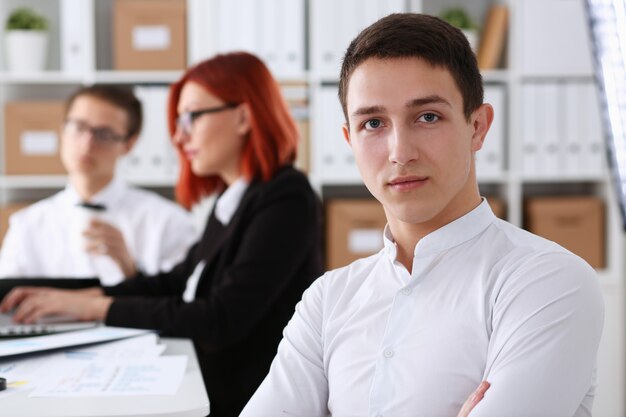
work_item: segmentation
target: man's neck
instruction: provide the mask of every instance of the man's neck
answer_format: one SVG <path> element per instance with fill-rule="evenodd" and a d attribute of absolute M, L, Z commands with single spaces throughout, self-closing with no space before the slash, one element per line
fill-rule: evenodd
<path fill-rule="evenodd" d="M 442 213 L 436 218 L 426 222 L 413 224 L 404 222 L 398 219 L 394 219 L 387 216 L 390 229 L 396 244 L 397 252 L 397 256 L 396 260 L 404 265 L 411 274 L 415 248 L 420 240 L 427 235 L 470 212 L 481 202 L 480 197 L 477 193 L 475 198 L 470 198 L 467 204 L 460 205 L 458 210 L 455 210 L 448 213 Z"/>
<path fill-rule="evenodd" d="M 402 264 L 411 274 L 412 270 L 412 266 L 416 244 L 429 233 L 415 225 L 404 225 L 404 227 L 394 227 L 390 224 L 391 231 L 393 235 L 396 247 L 396 260 Z"/>
<path fill-rule="evenodd" d="M 101 191 L 112 181 L 112 177 L 93 178 L 81 177 L 70 177 L 70 181 L 72 185 L 75 189 L 78 194 L 83 201 L 90 202 L 94 195 L 95 195 Z"/>

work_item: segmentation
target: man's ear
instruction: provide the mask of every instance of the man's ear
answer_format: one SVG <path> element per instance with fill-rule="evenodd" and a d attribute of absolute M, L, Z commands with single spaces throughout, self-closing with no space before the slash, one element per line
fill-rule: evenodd
<path fill-rule="evenodd" d="M 125 155 L 129 153 L 135 145 L 138 139 L 139 135 L 138 134 L 131 137 L 123 143 L 124 147 L 122 154 L 123 155 Z"/>
<path fill-rule="evenodd" d="M 251 114 L 250 109 L 247 103 L 241 103 L 235 110 L 237 113 L 237 131 L 241 136 L 248 134 L 251 129 Z"/>
<path fill-rule="evenodd" d="M 494 115 L 493 107 L 489 103 L 484 103 L 473 112 L 471 122 L 474 131 L 472 137 L 472 151 L 477 151 L 481 149 L 483 145 L 486 136 L 492 123 Z"/>
<path fill-rule="evenodd" d="M 344 123 L 342 126 L 342 131 L 344 138 L 348 144 L 349 145 L 351 146 L 350 133 L 349 127 L 347 123 Z"/>

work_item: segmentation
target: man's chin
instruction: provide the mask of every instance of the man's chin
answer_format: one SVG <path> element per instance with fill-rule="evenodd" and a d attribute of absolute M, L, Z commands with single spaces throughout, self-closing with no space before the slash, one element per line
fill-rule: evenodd
<path fill-rule="evenodd" d="M 391 215 L 397 220 L 403 223 L 416 225 L 430 222 L 437 214 L 433 208 L 427 207 L 421 204 L 409 204 L 400 206 L 396 203 L 389 206 L 394 208 L 391 210 L 386 210 L 387 216 Z"/>
<path fill-rule="evenodd" d="M 68 174 L 73 176 L 77 176 L 88 177 L 97 176 L 95 172 L 95 170 L 93 166 L 82 166 L 82 165 L 76 169 L 71 170 Z"/>

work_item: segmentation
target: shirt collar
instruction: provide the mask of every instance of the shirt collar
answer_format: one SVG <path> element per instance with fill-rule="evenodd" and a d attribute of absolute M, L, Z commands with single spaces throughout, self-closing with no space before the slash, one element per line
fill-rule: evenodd
<path fill-rule="evenodd" d="M 100 204 L 104 205 L 107 209 L 116 205 L 122 199 L 125 187 L 125 184 L 120 180 L 114 178 L 113 180 L 91 198 L 87 203 Z M 85 202 L 78 193 L 75 188 L 71 183 L 68 183 L 65 188 L 65 197 L 71 206 Z"/>
<path fill-rule="evenodd" d="M 249 185 L 248 181 L 242 177 L 240 178 L 230 185 L 218 199 L 215 206 L 215 215 L 218 221 L 225 226 L 230 222 L 240 203 L 243 196 Z"/>
<path fill-rule="evenodd" d="M 423 237 L 416 246 L 414 252 L 414 257 L 421 257 L 433 255 L 459 245 L 470 240 L 479 234 L 497 219 L 484 197 L 481 202 L 477 207 L 466 214 Z M 388 257 L 393 261 L 395 261 L 397 254 L 396 244 L 388 225 L 386 224 L 383 236 L 385 251 Z"/>

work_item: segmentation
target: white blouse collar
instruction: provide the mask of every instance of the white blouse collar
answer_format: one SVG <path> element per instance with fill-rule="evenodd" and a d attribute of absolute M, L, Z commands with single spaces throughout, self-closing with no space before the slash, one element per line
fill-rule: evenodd
<path fill-rule="evenodd" d="M 228 225 L 239 206 L 242 198 L 249 185 L 248 181 L 241 177 L 229 186 L 219 198 L 215 205 L 215 215 L 217 219 L 224 226 Z"/>

